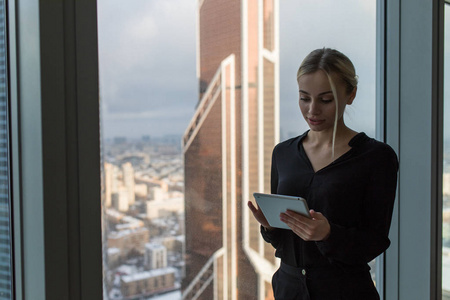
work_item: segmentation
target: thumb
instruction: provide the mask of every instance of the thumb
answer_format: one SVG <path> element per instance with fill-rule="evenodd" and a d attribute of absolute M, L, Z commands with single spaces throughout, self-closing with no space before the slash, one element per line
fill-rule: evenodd
<path fill-rule="evenodd" d="M 248 206 L 252 213 L 254 213 L 258 210 L 257 209 L 250 200 L 249 202 L 248 200 Z"/>
<path fill-rule="evenodd" d="M 322 213 L 314 211 L 315 210 L 311 209 L 310 212 L 311 217 L 314 219 L 324 219 L 324 217 Z"/>

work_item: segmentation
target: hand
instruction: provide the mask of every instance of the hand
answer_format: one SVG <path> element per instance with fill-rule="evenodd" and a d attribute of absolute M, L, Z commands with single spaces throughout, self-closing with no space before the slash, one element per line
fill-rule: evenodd
<path fill-rule="evenodd" d="M 330 231 L 330 225 L 326 217 L 320 213 L 310 209 L 311 218 L 309 218 L 293 211 L 287 210 L 286 212 L 280 214 L 280 220 L 287 224 L 293 231 L 296 234 L 301 238 L 306 241 L 320 241 L 324 240 L 329 237 Z"/>
<path fill-rule="evenodd" d="M 248 206 L 257 221 L 264 227 L 269 230 L 274 229 L 269 224 L 262 212 L 257 205 L 257 207 L 255 207 L 251 201 L 248 201 Z"/>

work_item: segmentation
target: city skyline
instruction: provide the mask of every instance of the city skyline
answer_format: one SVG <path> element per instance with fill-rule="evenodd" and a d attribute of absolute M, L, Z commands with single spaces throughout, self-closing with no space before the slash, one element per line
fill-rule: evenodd
<path fill-rule="evenodd" d="M 104 142 L 103 190 L 102 199 L 103 214 L 104 280 L 105 300 L 134 299 L 138 297 L 157 299 L 154 295 L 165 294 L 162 298 L 171 296 L 175 299 L 181 299 L 180 287 L 184 272 L 184 231 L 183 178 L 181 155 L 181 150 L 177 143 L 147 140 L 143 141 Z"/>

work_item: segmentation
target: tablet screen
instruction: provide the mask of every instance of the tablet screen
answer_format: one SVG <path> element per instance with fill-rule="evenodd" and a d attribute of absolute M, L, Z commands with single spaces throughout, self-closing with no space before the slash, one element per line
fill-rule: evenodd
<path fill-rule="evenodd" d="M 290 229 L 285 223 L 280 220 L 280 213 L 284 212 L 288 209 L 302 214 L 306 216 L 310 217 L 309 210 L 308 206 L 305 199 L 301 197 L 288 196 L 282 195 L 273 194 L 253 193 L 255 199 L 259 207 L 262 211 L 268 222 L 271 227 L 281 228 L 286 229 Z"/>

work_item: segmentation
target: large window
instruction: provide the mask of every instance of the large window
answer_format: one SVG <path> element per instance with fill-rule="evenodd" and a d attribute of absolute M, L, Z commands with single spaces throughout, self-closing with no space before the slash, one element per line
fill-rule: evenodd
<path fill-rule="evenodd" d="M 313 49 L 327 47 L 338 49 L 348 56 L 354 64 L 359 78 L 357 95 L 354 103 L 346 108 L 344 118 L 348 126 L 357 131 L 363 131 L 371 137 L 378 137 L 376 129 L 376 0 L 370 1 L 348 0 L 339 2 L 326 0 L 319 4 L 313 1 L 280 1 L 280 63 L 281 72 L 280 76 L 281 138 L 284 139 L 298 135 L 307 129 L 307 125 L 301 117 L 298 107 L 298 92 L 296 80 L 296 72 L 303 58 Z M 381 271 L 380 266 L 374 261 L 370 263 L 373 280 L 377 282 L 377 270 Z"/>
<path fill-rule="evenodd" d="M 183 133 L 194 111 L 198 95 L 198 83 L 196 79 L 195 30 L 195 1 L 153 1 L 139 0 L 125 6 L 121 1 L 98 0 L 98 7 L 100 92 L 101 98 L 101 120 L 103 171 L 103 195 L 104 289 L 106 299 L 133 299 L 140 297 L 149 298 L 163 293 L 163 299 L 181 299 L 181 284 L 185 275 L 184 200 L 183 196 L 184 175 L 181 142 Z"/>
<path fill-rule="evenodd" d="M 263 242 L 244 204 L 253 191 L 267 191 L 270 149 L 280 140 L 302 133 L 305 129 L 298 112 L 295 73 L 302 57 L 313 48 L 326 46 L 339 48 L 355 62 L 360 84 L 356 101 L 345 117 L 352 128 L 376 137 L 375 126 L 375 1 L 248 0 L 244 1 L 202 0 L 133 1 L 131 6 L 122 2 L 98 0 L 102 131 L 104 299 L 160 298 L 211 299 L 235 298 L 248 294 L 261 299 L 271 299 L 270 277 L 279 262 L 273 258 L 273 249 Z M 99 232 L 98 103 L 96 1 L 66 1 L 10 0 L 8 7 L 10 52 L 6 51 L 5 26 L 0 24 L 0 109 L 0 176 L 0 297 L 21 299 L 101 299 Z M 381 69 L 379 94 L 383 134 L 400 157 L 399 188 L 391 231 L 392 243 L 386 256 L 385 299 L 435 299 L 436 289 L 448 298 L 448 142 L 444 141 L 444 160 L 440 161 L 440 112 L 437 108 L 442 62 L 438 58 L 442 20 L 436 15 L 439 1 L 376 1 L 382 7 L 379 20 Z M 11 133 L 13 188 L 9 187 L 8 163 L 8 133 Z M 445 87 L 444 137 L 448 136 L 448 91 Z M 14 194 L 14 210 L 5 195 Z M 6 16 L 4 3 L 0 1 L 0 16 Z M 436 272 L 442 259 L 442 279 Z M 436 207 L 442 193 L 444 207 Z M 11 249 L 14 254 L 15 269 L 11 267 Z M 12 122 L 9 130 L 7 118 L 10 109 Z M 379 272 L 373 279 L 380 287 Z M 435 191 L 443 178 L 443 190 Z M 14 235 L 14 248 L 11 244 L 11 229 Z M 15 218 L 11 228 L 11 210 Z"/>
<path fill-rule="evenodd" d="M 273 249 L 263 242 L 244 204 L 253 191 L 267 191 L 270 149 L 280 140 L 302 133 L 305 129 L 298 112 L 295 73 L 302 57 L 313 48 L 327 46 L 339 48 L 354 61 L 360 81 L 357 99 L 345 117 L 351 127 L 372 136 L 385 137 L 400 157 L 399 187 L 391 231 L 391 245 L 385 257 L 385 280 L 374 274 L 377 287 L 384 281 L 385 299 L 448 299 L 449 289 L 449 165 L 449 81 L 444 77 L 444 111 L 440 109 L 441 69 L 448 76 L 449 59 L 441 60 L 442 7 L 437 6 L 449 1 L 379 1 L 379 58 L 380 82 L 377 123 L 384 132 L 380 134 L 374 130 L 375 116 L 375 1 L 251 0 L 247 1 L 201 0 L 132 1 L 130 6 L 116 0 L 80 1 L 0 0 L 0 299 L 101 299 L 104 290 L 104 299 L 193 299 L 224 299 L 249 294 L 260 299 L 271 299 L 270 277 L 279 262 L 273 258 Z M 97 1 L 98 5 L 102 133 L 104 277 L 101 272 L 99 132 L 97 54 Z M 448 33 L 445 29 L 445 58 L 449 58 Z M 445 139 L 441 148 L 441 128 Z"/>
<path fill-rule="evenodd" d="M 357 100 L 347 111 L 345 118 L 350 127 L 375 137 L 375 81 L 376 1 L 356 0 L 315 2 L 294 0 L 234 1 L 210 0 L 134 1 L 133 5 L 124 7 L 120 1 L 98 0 L 101 114 L 102 118 L 104 275 L 105 295 L 109 299 L 128 299 L 161 295 L 175 299 L 237 299 L 241 297 L 272 299 L 271 278 L 279 263 L 274 256 L 274 249 L 260 238 L 258 225 L 245 206 L 254 191 L 269 192 L 271 152 L 275 144 L 281 140 L 301 134 L 307 129 L 299 111 L 296 72 L 303 57 L 313 49 L 324 47 L 336 48 L 348 55 L 355 65 L 359 79 Z M 377 281 L 375 262 L 371 262 L 373 277 Z"/>

